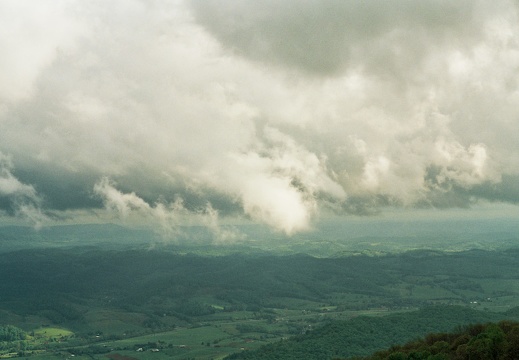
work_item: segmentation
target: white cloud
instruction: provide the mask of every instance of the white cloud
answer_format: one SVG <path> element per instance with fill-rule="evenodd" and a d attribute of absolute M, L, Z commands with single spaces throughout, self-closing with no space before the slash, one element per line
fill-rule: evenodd
<path fill-rule="evenodd" d="M 463 187 L 469 187 L 482 182 L 490 180 L 496 183 L 500 181 L 499 175 L 492 172 L 488 167 L 488 157 L 486 147 L 480 144 L 474 144 L 465 149 L 458 143 L 446 143 L 443 139 L 439 139 L 435 145 L 437 156 L 435 164 L 441 168 L 440 174 L 436 177 L 439 184 L 449 181 L 453 181 L 457 184 Z"/>
<path fill-rule="evenodd" d="M 182 199 L 178 198 L 174 201 L 169 203 L 163 202 L 157 202 L 153 204 L 148 203 L 133 192 L 129 193 L 125 193 L 117 189 L 115 183 L 107 178 L 103 178 L 94 185 L 94 191 L 95 195 L 102 199 L 106 210 L 130 224 L 134 221 L 138 224 L 144 223 L 155 226 L 156 231 L 166 239 L 173 240 L 177 240 L 183 233 L 181 225 L 191 225 L 206 226 L 212 235 L 213 244 L 233 243 L 244 238 L 239 231 L 229 228 L 225 228 L 220 225 L 218 211 L 208 202 L 205 207 L 192 211 L 186 209 Z"/>
<path fill-rule="evenodd" d="M 0 48 L 3 55 L 0 58 L 0 102 L 26 99 L 32 94 L 35 83 L 44 68 L 49 65 L 57 58 L 59 53 L 68 51 L 80 35 L 84 34 L 85 30 L 81 23 L 73 20 L 72 16 L 76 2 L 56 0 L 30 1 L 21 2 L 14 0 L 5 0 L 0 3 Z"/>
<path fill-rule="evenodd" d="M 209 229 L 213 236 L 213 244 L 227 244 L 236 242 L 244 239 L 245 235 L 235 228 L 231 227 L 223 227 L 220 225 L 219 214 L 217 210 L 213 208 L 211 204 L 207 203 L 206 207 L 198 214 L 202 216 L 203 224 Z"/>
<path fill-rule="evenodd" d="M 113 186 L 116 185 L 107 178 L 104 178 L 94 185 L 94 193 L 102 197 L 107 208 L 118 212 L 125 219 L 131 211 L 136 211 L 146 213 L 150 211 L 152 207 L 133 192 L 128 194 L 122 193 Z"/>
<path fill-rule="evenodd" d="M 0 150 L 13 155 L 24 178 L 16 179 L 10 171 L 0 178 L 0 191 L 25 192 L 50 188 L 45 197 L 62 188 L 83 188 L 85 206 L 94 206 L 88 196 L 93 186 L 106 205 L 123 217 L 140 216 L 172 224 L 172 230 L 202 208 L 210 220 L 239 210 L 247 217 L 289 234 L 310 228 L 320 209 L 330 203 L 354 209 L 360 201 L 377 205 L 380 197 L 395 205 L 436 204 L 438 191 L 476 194 L 479 186 L 500 185 L 503 178 L 519 177 L 518 113 L 519 103 L 519 18 L 516 4 L 503 0 L 490 7 L 485 1 L 435 2 L 326 2 L 158 1 L 148 2 L 133 0 L 122 2 L 7 2 L 0 4 L 0 45 L 7 55 L 0 62 Z M 104 177 L 116 180 L 123 193 L 108 180 L 95 181 Z M 80 186 L 67 185 L 82 178 Z M 501 191 L 495 198 L 507 200 Z"/>

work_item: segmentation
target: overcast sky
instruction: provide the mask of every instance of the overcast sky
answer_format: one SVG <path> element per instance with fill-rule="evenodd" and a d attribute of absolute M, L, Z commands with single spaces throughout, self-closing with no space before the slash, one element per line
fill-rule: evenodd
<path fill-rule="evenodd" d="M 116 1 L 2 0 L 0 4 L 0 223 L 19 220 L 41 227 L 55 222 L 114 221 L 159 223 L 166 228 L 201 222 L 217 230 L 220 222 L 242 217 L 289 234 L 310 229 L 316 220 L 330 213 L 346 217 L 379 216 L 397 209 L 463 210 L 493 204 L 519 204 L 519 7 L 518 1 L 348 1 L 274 0 Z"/>

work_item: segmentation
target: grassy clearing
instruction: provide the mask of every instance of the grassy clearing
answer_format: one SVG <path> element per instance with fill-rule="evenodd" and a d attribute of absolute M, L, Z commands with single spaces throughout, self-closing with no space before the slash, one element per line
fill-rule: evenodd
<path fill-rule="evenodd" d="M 75 334 L 71 331 L 67 329 L 55 327 L 44 327 L 34 330 L 34 335 L 37 337 L 49 338 L 54 338 L 70 336 L 74 335 Z"/>
<path fill-rule="evenodd" d="M 18 356 L 18 353 L 8 353 L 0 355 L 0 359 L 4 359 L 13 358 Z"/>

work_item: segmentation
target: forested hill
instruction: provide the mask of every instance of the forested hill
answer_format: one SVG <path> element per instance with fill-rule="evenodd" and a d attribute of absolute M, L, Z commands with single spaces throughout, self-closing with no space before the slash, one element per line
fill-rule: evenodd
<path fill-rule="evenodd" d="M 517 249 L 504 252 L 471 251 L 458 253 L 414 252 L 379 257 L 359 256 L 323 259 L 306 256 L 237 256 L 205 257 L 156 251 L 105 251 L 91 248 L 77 249 L 47 249 L 13 252 L 0 257 L 0 269 L 3 279 L 0 283 L 0 305 L 3 310 L 11 311 L 23 316 L 31 314 L 47 318 L 51 322 L 74 325 L 85 318 L 85 303 L 90 310 L 94 305 L 142 313 L 149 317 L 174 311 L 189 316 L 195 324 L 197 316 L 212 312 L 246 309 L 258 314 L 287 308 L 325 318 L 335 312 L 335 317 L 348 316 L 355 312 L 377 309 L 399 311 L 439 302 L 446 304 L 471 306 L 501 311 L 517 306 L 519 293 L 513 285 L 519 276 L 519 258 Z M 186 303 L 207 311 L 186 310 Z"/>
<path fill-rule="evenodd" d="M 265 346 L 257 350 L 238 353 L 231 355 L 226 359 L 267 360 L 278 360 L 304 359 L 327 360 L 337 358 L 349 358 L 355 356 L 365 356 L 393 345 L 407 342 L 430 333 L 434 333 L 451 331 L 463 325 L 479 323 L 494 322 L 511 316 L 507 314 L 490 313 L 457 306 L 432 306 L 417 311 L 390 315 L 382 317 L 370 317 L 364 316 L 355 318 L 348 321 L 336 321 L 303 335 L 297 336 L 284 341 Z M 373 357 L 373 359 L 385 359 L 385 357 Z"/>
<path fill-rule="evenodd" d="M 519 355 L 519 322 L 502 321 L 497 324 L 493 323 L 481 324 L 469 326 L 460 331 L 449 333 L 442 333 L 430 334 L 422 339 L 410 342 L 402 346 L 394 346 L 387 350 L 378 352 L 371 356 L 365 358 L 362 360 L 380 360 L 389 359 L 396 360 L 419 359 L 444 360 L 459 359 L 479 359 L 484 360 L 491 359 L 510 360 L 517 359 Z"/>

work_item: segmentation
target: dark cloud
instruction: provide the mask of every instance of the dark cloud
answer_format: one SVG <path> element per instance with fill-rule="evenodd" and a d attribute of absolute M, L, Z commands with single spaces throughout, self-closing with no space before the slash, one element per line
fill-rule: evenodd
<path fill-rule="evenodd" d="M 477 198 L 484 199 L 495 202 L 505 202 L 513 204 L 519 204 L 519 175 L 503 175 L 502 181 L 496 184 L 494 183 L 488 183 L 477 186 L 470 190 L 471 195 Z"/>
<path fill-rule="evenodd" d="M 427 2 L 405 1 L 292 1 L 201 1 L 191 1 L 197 20 L 226 47 L 239 55 L 270 64 L 278 64 L 291 69 L 298 69 L 308 73 L 331 76 L 351 66 L 367 67 L 378 72 L 389 73 L 397 68 L 404 72 L 415 67 L 412 63 L 420 59 L 438 43 L 448 42 L 457 45 L 459 40 L 467 41 L 467 34 L 471 32 L 479 33 L 478 23 L 472 24 L 475 3 L 467 1 L 431 1 Z"/>
<path fill-rule="evenodd" d="M 69 173 L 53 166 L 48 168 L 44 168 L 40 167 L 36 168 L 32 167 L 22 168 L 16 172 L 16 177 L 25 183 L 34 184 L 35 189 L 42 199 L 43 205 L 47 208 L 53 210 L 71 210 L 87 208 L 102 208 L 102 202 L 91 195 L 93 186 L 98 179 L 94 174 L 82 173 Z"/>

